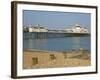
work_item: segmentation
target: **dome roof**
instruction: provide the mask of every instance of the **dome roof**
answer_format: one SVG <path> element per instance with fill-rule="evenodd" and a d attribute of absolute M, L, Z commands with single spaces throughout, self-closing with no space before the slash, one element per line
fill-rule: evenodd
<path fill-rule="evenodd" d="M 80 27 L 80 25 L 79 24 L 75 24 L 75 27 Z"/>

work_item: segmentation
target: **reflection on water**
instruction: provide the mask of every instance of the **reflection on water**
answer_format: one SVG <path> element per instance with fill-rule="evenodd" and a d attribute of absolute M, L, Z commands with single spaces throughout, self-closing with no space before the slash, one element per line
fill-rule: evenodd
<path fill-rule="evenodd" d="M 23 44 L 24 49 L 35 49 L 44 50 L 59 51 L 63 51 L 77 49 L 82 48 L 86 49 L 90 51 L 90 37 L 68 37 L 64 38 L 56 38 L 42 39 L 29 39 L 31 38 L 22 40 L 24 41 L 24 46 Z"/>
<path fill-rule="evenodd" d="M 29 40 L 24 40 L 26 41 L 25 44 L 27 44 L 27 48 L 30 49 L 42 49 L 46 43 L 47 40 L 45 39 L 27 39 Z"/>
<path fill-rule="evenodd" d="M 72 41 L 73 39 L 72 44 L 72 50 L 74 48 L 75 49 L 79 49 L 81 47 L 80 42 L 80 37 L 73 37 Z"/>

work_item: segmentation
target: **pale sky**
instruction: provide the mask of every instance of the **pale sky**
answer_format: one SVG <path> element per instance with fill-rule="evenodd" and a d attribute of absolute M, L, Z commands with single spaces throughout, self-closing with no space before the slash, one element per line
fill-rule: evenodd
<path fill-rule="evenodd" d="M 29 10 L 24 10 L 23 13 L 23 22 L 24 26 L 27 25 L 35 25 L 39 24 L 44 26 L 45 28 L 52 29 L 61 29 L 70 28 L 76 24 L 80 24 L 82 26 L 86 28 L 90 31 L 90 28 L 91 24 L 90 26 L 91 22 L 90 24 L 91 20 L 90 22 L 91 18 L 91 14 L 89 13 L 82 13 L 68 12 L 63 12 L 49 11 L 43 11 Z"/>

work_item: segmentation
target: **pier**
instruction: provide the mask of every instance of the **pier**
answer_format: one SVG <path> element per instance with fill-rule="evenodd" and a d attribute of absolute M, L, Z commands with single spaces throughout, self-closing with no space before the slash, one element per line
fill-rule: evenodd
<path fill-rule="evenodd" d="M 47 29 L 44 27 L 40 25 L 28 27 L 30 26 L 27 27 L 24 27 L 23 31 L 24 33 L 22 34 L 26 37 L 24 38 L 38 39 L 52 38 L 58 38 L 71 37 L 79 37 L 90 36 L 90 34 L 88 30 L 88 29 L 85 28 L 80 26 L 81 25 L 77 24 L 75 26 L 70 29 Z"/>

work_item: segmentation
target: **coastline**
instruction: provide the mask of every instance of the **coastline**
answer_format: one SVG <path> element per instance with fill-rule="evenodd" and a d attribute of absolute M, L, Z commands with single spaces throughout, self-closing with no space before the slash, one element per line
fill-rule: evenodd
<path fill-rule="evenodd" d="M 64 52 L 66 51 L 63 52 L 49 51 L 33 50 L 35 49 L 31 50 L 31 49 L 29 50 L 24 50 L 23 55 L 24 56 L 23 59 L 23 69 L 32 69 L 36 68 L 34 69 L 39 68 L 50 68 L 65 67 L 76 67 L 85 66 L 89 66 L 91 65 L 91 61 L 90 57 L 91 59 L 90 53 L 83 50 L 74 51 L 66 52 L 68 51 Z"/>

